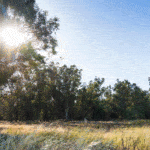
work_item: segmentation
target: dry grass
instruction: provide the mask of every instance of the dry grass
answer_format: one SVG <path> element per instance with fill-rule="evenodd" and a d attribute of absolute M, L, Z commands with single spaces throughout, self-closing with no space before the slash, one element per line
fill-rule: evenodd
<path fill-rule="evenodd" d="M 127 149 L 138 149 L 136 150 L 141 149 L 139 150 L 144 149 L 150 149 L 150 127 L 129 127 L 131 128 L 126 128 L 113 130 L 110 132 L 105 133 L 103 137 L 105 140 L 106 141 L 113 140 L 115 145 L 119 145 L 117 146 L 121 148 L 120 149 L 126 148 Z"/>
<path fill-rule="evenodd" d="M 111 121 L 107 122 L 97 121 L 98 122 L 93 121 L 86 123 L 78 121 L 66 122 L 61 121 L 49 122 L 42 122 L 38 124 L 31 123 L 31 124 L 20 123 L 0 122 L 0 127 L 1 131 L 0 132 L 4 134 L 19 135 L 25 134 L 36 133 L 38 137 L 39 136 L 57 135 L 57 139 L 63 136 L 64 140 L 72 140 L 77 141 L 80 145 L 89 144 L 93 141 L 98 141 L 102 138 L 104 143 L 113 140 L 113 145 L 119 150 L 146 150 L 150 149 L 150 130 L 149 121 L 137 120 L 139 121 L 128 121 L 116 122 Z"/>
<path fill-rule="evenodd" d="M 17 123 L 12 123 L 8 122 L 4 123 L 4 121 L 2 122 L 0 122 L 1 133 L 4 134 L 22 134 L 26 135 L 27 134 L 33 133 L 37 132 L 35 133 L 48 132 L 59 132 L 63 133 L 68 129 L 63 128 L 60 126 L 55 126 L 47 127 L 43 124 L 31 124 L 19 123 L 21 124 Z"/>

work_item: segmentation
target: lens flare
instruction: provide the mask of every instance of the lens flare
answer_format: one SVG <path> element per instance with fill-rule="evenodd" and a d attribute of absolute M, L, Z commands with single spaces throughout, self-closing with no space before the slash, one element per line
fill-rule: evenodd
<path fill-rule="evenodd" d="M 17 29 L 17 25 L 16 27 L 14 26 L 9 26 L 2 28 L 0 34 L 1 41 L 6 45 L 10 47 L 17 47 L 22 44 L 24 44 L 27 40 L 28 39 L 26 34 L 20 31 L 18 27 Z"/>

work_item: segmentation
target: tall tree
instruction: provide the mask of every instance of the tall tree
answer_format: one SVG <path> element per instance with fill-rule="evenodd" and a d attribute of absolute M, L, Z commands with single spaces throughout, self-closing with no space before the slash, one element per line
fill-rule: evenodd
<path fill-rule="evenodd" d="M 95 77 L 94 81 L 90 81 L 90 82 L 87 88 L 87 92 L 88 96 L 87 96 L 89 100 L 89 110 L 88 115 L 89 119 L 91 119 L 95 116 L 97 118 L 96 116 L 100 116 L 101 115 L 101 111 L 97 111 L 100 109 L 99 105 L 100 107 L 99 103 L 100 105 L 100 101 L 102 101 L 104 92 L 105 90 L 104 86 L 103 88 L 102 86 L 105 80 L 104 78 L 100 78 L 102 79 Z"/>
<path fill-rule="evenodd" d="M 122 81 L 117 80 L 117 82 L 114 87 L 114 90 L 115 94 L 113 96 L 113 101 L 115 104 L 117 109 L 116 112 L 120 119 L 125 117 L 125 115 L 128 105 L 129 107 L 132 102 L 131 91 L 132 93 L 131 87 L 132 87 L 130 82 L 127 80 L 120 82 Z"/>
<path fill-rule="evenodd" d="M 73 118 L 73 111 L 74 101 L 76 98 L 76 93 L 78 88 L 81 83 L 80 84 L 81 76 L 81 71 L 83 70 L 76 69 L 78 68 L 74 65 L 70 65 L 72 66 L 68 67 L 65 65 L 61 67 L 59 67 L 58 72 L 58 77 L 56 82 L 56 86 L 61 93 L 63 94 L 65 99 L 63 101 L 63 107 L 66 113 L 66 119 L 68 119 L 68 117 Z"/>
<path fill-rule="evenodd" d="M 78 92 L 76 108 L 77 109 L 79 114 L 77 118 L 81 119 L 85 118 L 90 119 L 98 119 L 99 116 L 99 120 L 101 118 L 102 108 L 101 110 L 100 101 L 102 100 L 102 96 L 104 92 L 104 87 L 102 87 L 102 85 L 104 82 L 104 78 L 100 79 L 101 78 L 95 78 L 94 81 L 90 81 L 88 86 L 86 87 L 83 86 L 82 88 L 78 90 Z"/>

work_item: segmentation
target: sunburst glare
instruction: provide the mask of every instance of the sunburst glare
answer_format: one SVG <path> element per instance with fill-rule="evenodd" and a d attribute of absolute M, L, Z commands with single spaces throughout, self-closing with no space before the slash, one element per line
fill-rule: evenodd
<path fill-rule="evenodd" d="M 27 34 L 24 33 L 20 31 L 20 29 L 16 26 L 8 26 L 1 29 L 1 34 L 0 34 L 2 42 L 7 46 L 12 47 L 17 47 L 22 44 L 26 42 L 28 39 L 28 38 Z"/>

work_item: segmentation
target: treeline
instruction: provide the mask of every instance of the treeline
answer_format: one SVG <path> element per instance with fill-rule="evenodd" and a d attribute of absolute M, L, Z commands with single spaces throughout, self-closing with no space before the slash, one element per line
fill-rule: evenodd
<path fill-rule="evenodd" d="M 7 120 L 23 120 L 21 121 L 30 120 L 40 120 L 45 121 L 57 119 L 71 119 L 78 120 L 86 118 L 90 120 L 99 120 L 122 119 L 150 119 L 150 103 L 148 91 L 144 91 L 135 84 L 131 84 L 128 80 L 120 81 L 118 79 L 116 83 L 113 88 L 112 86 L 104 87 L 103 88 L 104 78 L 95 78 L 94 81 L 90 81 L 86 87 L 81 84 L 81 74 L 82 70 L 79 70 L 74 64 L 69 67 L 65 65 L 60 67 L 52 62 L 47 65 L 44 60 L 44 57 L 36 53 L 30 42 L 28 45 L 23 45 L 20 49 L 20 54 L 18 57 L 18 63 L 10 67 L 14 67 L 13 72 L 17 71 L 21 72 L 18 74 L 9 76 L 9 79 L 7 76 L 3 76 L 5 82 L 1 82 L 1 87 L 5 88 L 6 87 L 10 89 L 10 92 L 2 93 L 0 100 L 0 119 Z"/>

